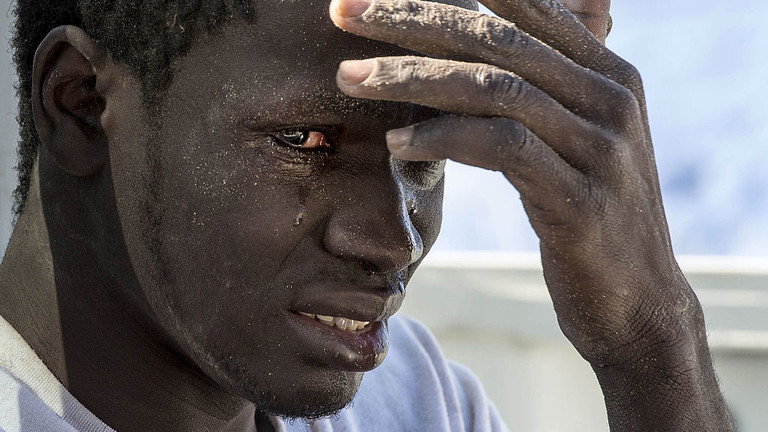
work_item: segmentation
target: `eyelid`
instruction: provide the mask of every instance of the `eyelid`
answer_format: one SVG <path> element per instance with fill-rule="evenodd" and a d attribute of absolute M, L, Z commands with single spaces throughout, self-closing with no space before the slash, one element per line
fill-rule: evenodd
<path fill-rule="evenodd" d="M 282 123 L 262 121 L 255 119 L 247 119 L 240 122 L 240 127 L 245 130 L 256 133 L 261 133 L 267 135 L 273 134 L 284 131 L 304 129 L 323 133 L 327 136 L 334 136 L 339 134 L 343 129 L 341 125 L 317 123 Z"/>

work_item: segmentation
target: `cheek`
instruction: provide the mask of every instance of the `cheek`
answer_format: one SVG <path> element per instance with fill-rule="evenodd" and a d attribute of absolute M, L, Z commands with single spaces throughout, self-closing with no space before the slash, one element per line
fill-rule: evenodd
<path fill-rule="evenodd" d="M 180 330 L 175 337 L 184 346 L 210 353 L 238 353 L 236 357 L 253 357 L 252 347 L 267 347 L 280 342 L 279 327 L 292 293 L 285 288 L 282 264 L 302 242 L 302 233 L 293 223 L 300 210 L 300 193 L 293 186 L 272 181 L 269 174 L 240 165 L 239 158 L 225 156 L 210 157 L 206 168 L 195 168 L 195 163 L 189 166 L 189 175 L 184 175 L 186 169 L 169 168 L 165 171 L 166 189 L 162 191 L 162 217 L 159 232 L 164 273 L 169 278 L 161 283 L 163 297 L 157 298 L 157 307 L 167 310 L 166 325 Z"/>
<path fill-rule="evenodd" d="M 198 338 L 206 338 L 205 334 L 217 334 L 219 327 L 232 325 L 236 317 L 269 316 L 263 298 L 271 295 L 275 289 L 273 281 L 282 261 L 294 247 L 299 238 L 292 224 L 300 210 L 298 190 L 291 184 L 277 181 L 281 175 L 258 158 L 251 159 L 228 139 L 213 142 L 198 136 L 196 130 L 190 130 L 181 140 L 173 140 L 173 132 L 165 133 L 157 145 L 161 152 L 158 172 L 154 175 L 156 207 L 154 239 L 162 268 L 159 272 L 161 295 L 157 296 L 158 307 L 173 310 L 173 320 L 191 325 L 185 327 L 198 328 Z"/>
<path fill-rule="evenodd" d="M 167 188 L 163 193 L 168 198 L 164 207 L 163 224 L 169 244 L 178 254 L 184 254 L 185 260 L 179 260 L 180 270 L 187 273 L 198 273 L 202 269 L 215 272 L 219 275 L 236 275 L 243 266 L 258 267 L 261 273 L 270 274 L 277 270 L 276 266 L 300 239 L 293 223 L 303 210 L 301 191 L 291 182 L 282 181 L 280 173 L 272 170 L 263 170 L 249 166 L 248 162 L 227 151 L 207 157 L 205 161 L 181 165 L 180 169 L 167 169 Z"/>
<path fill-rule="evenodd" d="M 125 244 L 130 258 L 130 262 L 141 286 L 148 287 L 153 286 L 152 276 L 156 271 L 155 254 L 146 236 L 149 229 L 147 206 L 152 200 L 153 186 L 146 180 L 152 177 L 150 167 L 147 161 L 151 159 L 151 143 L 156 138 L 151 125 L 145 121 L 145 110 L 140 99 L 141 87 L 136 80 L 128 78 L 113 96 L 116 100 L 104 113 L 102 120 L 105 130 L 109 130 L 108 143 L 110 155 L 110 173 L 114 191 L 114 203 L 117 210 Z"/>

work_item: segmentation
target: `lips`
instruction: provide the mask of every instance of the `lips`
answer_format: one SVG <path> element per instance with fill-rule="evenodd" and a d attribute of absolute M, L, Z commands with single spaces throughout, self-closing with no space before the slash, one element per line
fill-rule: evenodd
<path fill-rule="evenodd" d="M 364 372 L 369 371 L 379 366 L 384 359 L 388 349 L 388 334 L 386 321 L 378 321 L 369 323 L 362 330 L 350 331 L 331 326 L 307 315 L 299 313 L 290 313 L 289 325 L 301 341 L 302 353 L 308 363 L 323 367 L 329 367 L 349 372 Z"/>
<path fill-rule="evenodd" d="M 392 289 L 382 288 L 368 290 L 363 288 L 343 290 L 309 289 L 305 290 L 301 301 L 297 301 L 291 309 L 288 318 L 290 327 L 299 338 L 302 346 L 301 353 L 307 362 L 320 366 L 329 367 L 349 372 L 363 372 L 371 370 L 381 364 L 388 349 L 388 335 L 386 321 L 399 309 L 405 293 L 397 286 Z"/>

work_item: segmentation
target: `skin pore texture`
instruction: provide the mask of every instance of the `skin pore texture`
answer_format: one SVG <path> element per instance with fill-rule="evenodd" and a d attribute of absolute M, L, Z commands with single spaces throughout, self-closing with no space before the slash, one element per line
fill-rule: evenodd
<path fill-rule="evenodd" d="M 609 28 L 608 0 L 564 0 L 588 28 L 555 1 L 491 0 L 482 2 L 502 18 L 490 18 L 459 7 L 472 2 L 335 1 L 305 1 L 259 2 L 256 23 L 233 22 L 197 39 L 187 54 L 173 62 L 174 78 L 161 104 L 148 111 L 142 104 L 140 80 L 77 27 L 55 28 L 37 50 L 32 103 L 42 146 L 29 195 L 0 268 L 0 314 L 15 327 L 77 400 L 118 431 L 247 431 L 267 412 L 308 419 L 333 413 L 351 401 L 365 373 L 383 362 L 387 349 L 387 319 L 400 308 L 410 276 L 436 240 L 441 219 L 444 158 L 502 172 L 518 190 L 540 240 L 545 274 L 562 330 L 595 371 L 603 389 L 612 430 L 729 430 L 729 422 L 712 370 L 700 308 L 672 255 L 658 188 L 640 81 L 635 70 L 601 45 Z M 332 327 L 307 314 L 343 318 L 355 331 Z"/>

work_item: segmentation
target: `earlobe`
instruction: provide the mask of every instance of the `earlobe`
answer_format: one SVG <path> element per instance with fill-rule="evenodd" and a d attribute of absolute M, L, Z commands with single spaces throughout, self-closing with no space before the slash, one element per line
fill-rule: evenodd
<path fill-rule="evenodd" d="M 82 29 L 72 26 L 64 26 L 51 30 L 36 51 L 33 70 L 32 106 L 37 133 L 45 150 L 64 171 L 73 176 L 88 176 L 98 172 L 108 163 L 108 152 L 105 133 L 100 120 L 105 107 L 105 101 L 96 86 L 102 64 L 103 56 L 93 40 Z"/>

